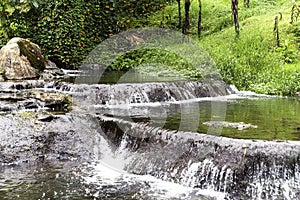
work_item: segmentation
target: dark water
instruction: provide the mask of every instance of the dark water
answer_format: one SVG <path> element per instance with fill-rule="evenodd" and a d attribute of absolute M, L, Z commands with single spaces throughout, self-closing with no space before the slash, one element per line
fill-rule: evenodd
<path fill-rule="evenodd" d="M 44 164 L 2 167 L 0 170 L 0 199 L 25 199 L 23 200 L 43 199 L 93 199 L 86 193 L 85 188 L 83 183 L 79 176 L 76 175 L 76 171 L 78 171 L 78 167 L 74 163 L 70 164 L 56 163 L 42 163 Z"/>
<path fill-rule="evenodd" d="M 202 190 L 190 188 L 186 188 L 177 184 L 161 181 L 153 177 L 143 176 L 139 176 L 127 173 L 122 173 L 101 165 L 89 165 L 86 163 L 42 163 L 44 164 L 15 166 L 4 167 L 0 169 L 0 200 L 7 200 L 17 199 L 24 200 L 48 200 L 52 199 L 65 200 L 94 200 L 98 199 L 105 200 L 159 200 L 170 199 L 174 200 L 189 199 L 205 200 L 216 199 L 204 196 Z M 172 191 L 176 194 L 168 194 L 168 190 Z M 176 188 L 180 190 L 175 192 Z M 97 168 L 95 172 L 94 166 Z M 213 194 L 206 194 L 209 196 Z M 194 194 L 198 192 L 199 194 Z"/>
<path fill-rule="evenodd" d="M 15 199 L 26 200 L 49 199 L 57 199 L 61 200 L 63 199 L 78 200 L 101 199 L 132 199 L 128 197 L 135 195 L 139 187 L 132 187 L 131 189 L 125 188 L 127 184 L 122 184 L 121 186 L 111 185 L 107 184 L 101 188 L 95 186 L 91 183 L 87 184 L 82 177 L 83 173 L 79 171 L 83 168 L 83 165 L 73 163 L 69 164 L 55 163 L 46 163 L 33 166 L 24 166 L 8 167 L 0 169 L 0 200 L 7 200 Z"/>
<path fill-rule="evenodd" d="M 228 100 L 226 108 L 226 116 L 225 121 L 230 122 L 243 122 L 247 124 L 257 125 L 257 128 L 247 128 L 243 130 L 238 130 L 237 128 L 227 127 L 223 128 L 221 135 L 222 136 L 234 138 L 257 139 L 272 140 L 300 140 L 300 103 L 299 99 L 291 98 L 264 98 L 260 99 L 246 99 Z M 199 123 L 198 132 L 204 133 L 208 133 L 208 126 L 204 125 L 203 122 L 210 121 L 212 117 L 211 112 L 212 107 L 210 102 L 199 102 L 200 118 Z M 180 122 L 180 113 L 168 116 L 165 128 L 174 129 L 178 126 L 178 122 Z M 191 119 L 198 114 L 196 113 L 190 113 Z M 188 127 L 183 127 L 183 129 L 188 130 Z M 211 133 L 214 133 L 213 129 Z"/>
<path fill-rule="evenodd" d="M 228 99 L 220 105 L 211 101 L 203 101 L 177 105 L 177 104 L 167 107 L 161 107 L 166 111 L 165 117 L 155 116 L 150 119 L 137 116 L 131 118 L 135 121 L 149 121 L 154 124 L 162 126 L 161 125 L 165 120 L 164 128 L 173 130 L 192 131 L 196 131 L 200 133 L 207 133 L 215 135 L 220 135 L 225 137 L 249 139 L 276 140 L 300 140 L 300 100 L 296 98 L 267 98 L 246 98 Z M 240 130 L 234 127 L 221 127 L 219 126 L 211 127 L 202 123 L 210 121 L 225 121 L 231 123 L 238 123 L 242 122 L 253 126 L 257 126 L 257 128 L 250 127 Z M 215 108 L 219 106 L 221 108 Z"/>

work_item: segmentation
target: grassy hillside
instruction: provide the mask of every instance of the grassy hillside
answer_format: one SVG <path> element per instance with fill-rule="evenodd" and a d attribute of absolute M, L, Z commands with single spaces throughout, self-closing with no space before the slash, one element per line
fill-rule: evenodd
<path fill-rule="evenodd" d="M 220 72 L 226 82 L 234 84 L 241 90 L 251 90 L 260 93 L 283 95 L 292 95 L 300 91 L 300 56 L 299 52 L 300 44 L 300 22 L 290 23 L 293 5 L 292 1 L 281 0 L 277 1 L 265 0 L 251 0 L 249 9 L 244 7 L 241 0 L 239 7 L 240 32 L 239 37 L 236 36 L 232 22 L 231 7 L 231 1 L 225 0 L 218 0 L 212 1 L 206 0 L 202 0 L 203 17 L 202 34 L 199 44 L 207 50 L 215 61 Z M 131 27 L 143 25 L 144 26 L 157 26 L 176 29 L 178 22 L 177 4 L 173 3 L 166 9 L 147 19 L 141 19 L 134 22 Z M 198 11 L 198 0 L 192 0 L 191 13 L 191 28 L 189 34 L 196 39 Z M 280 47 L 277 47 L 273 30 L 276 16 L 282 18 L 279 22 Z M 184 15 L 183 4 L 182 6 L 182 12 Z"/>

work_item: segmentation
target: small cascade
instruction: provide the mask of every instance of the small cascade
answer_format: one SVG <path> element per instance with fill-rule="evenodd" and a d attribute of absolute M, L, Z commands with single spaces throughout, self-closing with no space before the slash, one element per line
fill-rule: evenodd
<path fill-rule="evenodd" d="M 186 186 L 204 188 L 225 193 L 227 190 L 227 185 L 232 183 L 233 175 L 232 170 L 228 167 L 225 164 L 221 169 L 214 164 L 213 160 L 206 159 L 201 162 L 195 163 L 193 163 L 185 169 L 182 173 L 182 178 L 181 183 Z"/>
<path fill-rule="evenodd" d="M 0 88 L 0 113 L 9 113 L 15 111 L 42 111 L 47 110 L 60 112 L 64 112 L 64 105 L 70 104 L 71 96 L 67 94 L 58 92 L 54 88 L 49 89 L 49 87 L 53 86 L 53 83 L 47 82 L 43 80 L 28 80 L 21 82 L 7 82 L 1 83 Z"/>
<path fill-rule="evenodd" d="M 246 189 L 247 198 L 254 197 L 257 199 L 269 199 L 273 200 L 278 199 L 297 199 L 300 194 L 300 177 L 299 160 L 293 160 L 293 163 L 286 164 L 290 161 L 287 159 L 283 159 L 286 161 L 283 163 L 278 163 L 277 165 L 275 160 L 273 164 L 266 163 L 264 160 L 259 163 L 255 163 L 253 166 L 258 173 L 254 173 L 251 169 L 251 178 L 249 174 L 246 180 L 251 180 Z"/>
<path fill-rule="evenodd" d="M 62 83 L 51 86 L 58 91 L 70 93 L 79 101 L 83 100 L 95 105 L 119 105 L 141 103 L 168 102 L 186 100 L 194 99 L 204 97 L 211 97 L 228 95 L 234 92 L 231 87 L 225 84 L 221 81 L 212 81 L 212 83 L 208 83 L 203 81 L 180 81 L 176 82 L 143 83 L 123 83 L 111 85 L 106 84 L 94 85 L 89 85 L 83 84 L 79 85 Z"/>
<path fill-rule="evenodd" d="M 152 175 L 165 181 L 169 181 L 189 187 L 225 193 L 228 199 L 287 199 L 294 199 L 300 195 L 300 180 L 299 161 L 300 144 L 291 141 L 287 143 L 233 139 L 188 132 L 174 131 L 170 131 L 150 126 L 146 123 L 135 123 L 113 118 L 104 118 L 100 125 L 105 128 L 105 134 L 115 137 L 109 139 L 117 145 L 122 143 L 122 141 L 116 142 L 118 137 L 121 140 L 121 135 L 126 134 L 127 146 L 128 151 L 132 152 L 131 160 L 125 167 L 126 171 L 136 174 L 143 175 Z M 108 121 L 119 124 L 116 126 L 109 125 L 112 127 L 123 127 L 113 130 L 106 127 Z M 243 151 L 246 145 L 248 152 Z M 279 150 L 284 148 L 284 152 Z"/>
<path fill-rule="evenodd" d="M 227 85 L 222 81 L 217 80 L 201 81 L 188 81 L 166 82 L 140 83 L 122 83 L 110 85 L 111 84 L 96 84 L 92 85 L 84 84 L 77 84 L 55 81 L 33 80 L 29 80 L 21 82 L 6 82 L 0 85 L 0 100 L 5 102 L 5 105 L 0 105 L 0 111 L 12 111 L 18 109 L 18 104 L 16 105 L 12 104 L 12 102 L 20 102 L 25 100 L 25 103 L 21 103 L 25 109 L 29 101 L 29 107 L 34 104 L 33 108 L 42 108 L 46 106 L 40 106 L 40 102 L 34 102 L 34 101 L 41 99 L 34 94 L 33 99 L 31 93 L 53 93 L 65 95 L 71 95 L 76 105 L 82 109 L 91 111 L 98 107 L 142 104 L 175 102 L 187 100 L 191 100 L 204 97 L 211 97 L 222 96 L 234 93 L 232 86 Z"/>

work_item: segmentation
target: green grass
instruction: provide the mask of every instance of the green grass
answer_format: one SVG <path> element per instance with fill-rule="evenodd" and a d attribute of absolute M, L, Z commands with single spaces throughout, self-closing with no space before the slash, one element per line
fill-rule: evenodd
<path fill-rule="evenodd" d="M 283 95 L 292 95 L 300 90 L 299 84 L 299 74 L 300 70 L 299 63 L 299 46 L 295 40 L 294 35 L 288 31 L 294 26 L 290 24 L 290 8 L 284 4 L 280 9 L 283 17 L 279 24 L 281 46 L 276 48 L 276 40 L 273 34 L 274 23 L 274 19 L 277 13 L 274 9 L 266 14 L 253 16 L 240 21 L 241 29 L 239 38 L 234 37 L 234 27 L 229 27 L 217 33 L 205 36 L 200 42 L 215 60 L 220 71 L 225 81 L 236 85 L 240 90 L 251 90 L 260 93 Z"/>
<path fill-rule="evenodd" d="M 214 60 L 224 80 L 228 83 L 235 84 L 240 90 L 251 90 L 260 93 L 282 95 L 292 95 L 300 91 L 300 55 L 299 51 L 300 45 L 300 23 L 290 24 L 291 18 L 292 1 L 281 0 L 277 1 L 267 0 L 251 0 L 249 9 L 244 7 L 241 0 L 239 7 L 240 33 L 238 38 L 236 36 L 232 21 L 231 6 L 231 2 L 226 0 L 217 0 L 212 2 L 208 0 L 202 0 L 203 13 L 202 36 L 199 43 L 210 55 Z M 143 26 L 158 26 L 168 28 L 177 29 L 178 21 L 177 4 L 175 3 L 168 6 L 166 11 L 159 12 L 147 19 L 140 19 L 135 21 L 132 28 Z M 197 39 L 196 33 L 197 29 L 198 5 L 196 0 L 192 0 L 191 13 L 191 28 L 188 34 L 193 38 Z M 281 12 L 283 18 L 279 21 L 280 47 L 276 47 L 276 40 L 273 33 L 275 16 L 279 16 Z M 182 12 L 184 14 L 183 5 Z"/>

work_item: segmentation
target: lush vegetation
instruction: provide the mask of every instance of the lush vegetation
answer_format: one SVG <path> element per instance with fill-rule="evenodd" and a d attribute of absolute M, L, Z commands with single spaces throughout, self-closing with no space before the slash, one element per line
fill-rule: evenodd
<path fill-rule="evenodd" d="M 300 91 L 300 65 L 299 44 L 300 38 L 299 7 L 296 2 L 281 0 L 251 0 L 249 6 L 244 6 L 242 1 L 239 5 L 239 14 L 240 30 L 239 36 L 236 36 L 232 20 L 231 2 L 226 0 L 219 0 L 212 2 L 208 0 L 202 0 L 202 20 L 200 45 L 205 48 L 214 60 L 224 80 L 229 83 L 235 84 L 241 90 L 251 90 L 261 93 L 284 95 L 292 95 Z M 177 1 L 153 0 L 108 0 L 104 1 L 90 0 L 86 1 L 80 0 L 43 1 L 31 0 L 5 0 L 0 3 L 1 27 L 0 32 L 1 36 L 0 45 L 4 45 L 10 38 L 17 36 L 28 38 L 41 46 L 44 54 L 61 66 L 72 68 L 78 66 L 95 46 L 105 39 L 124 30 L 142 27 L 164 27 L 182 31 L 178 24 L 178 12 Z M 183 59 L 169 52 L 166 59 L 166 52 L 143 50 L 145 51 L 134 51 L 122 56 L 109 67 L 114 70 L 128 70 L 129 67 L 137 65 L 133 63 L 161 62 L 180 70 L 186 67 L 188 73 L 190 64 Z M 192 0 L 190 11 L 190 29 L 186 32 L 196 40 L 199 9 L 198 1 Z M 181 0 L 182 14 L 184 14 L 184 1 Z M 278 24 L 277 30 L 274 26 L 276 16 Z"/>
<path fill-rule="evenodd" d="M 231 5 L 228 1 L 222 0 L 211 2 L 207 0 L 202 1 L 202 33 L 199 42 L 209 53 L 215 61 L 218 68 L 224 80 L 228 83 L 235 84 L 240 90 L 251 90 L 260 93 L 283 95 L 292 95 L 300 91 L 300 56 L 299 48 L 300 24 L 297 20 L 299 13 L 299 4 L 288 1 L 254 0 L 250 1 L 249 7 L 244 7 L 241 1 L 239 7 L 240 33 L 237 37 L 234 29 L 231 10 Z M 140 19 L 142 23 L 151 26 L 162 26 L 168 28 L 177 28 L 178 13 L 176 4 L 172 4 L 164 11 L 158 13 L 148 20 Z M 198 1 L 192 1 L 191 8 L 191 27 L 188 34 L 196 39 L 197 31 Z M 280 19 L 278 22 L 279 42 L 274 34 L 274 27 L 276 15 Z M 293 17 L 293 24 L 291 22 Z"/>
<path fill-rule="evenodd" d="M 270 10 L 266 9 L 260 14 L 255 14 L 251 17 L 247 18 L 241 22 L 241 30 L 239 38 L 234 38 L 232 28 L 229 28 L 212 35 L 203 38 L 202 43 L 210 53 L 215 60 L 219 68 L 224 79 L 228 82 L 234 84 L 243 90 L 251 90 L 260 93 L 283 95 L 288 95 L 293 94 L 300 90 L 300 67 L 295 67 L 299 61 L 299 45 L 295 39 L 294 29 L 299 26 L 296 24 L 290 24 L 290 20 L 292 4 L 284 4 L 278 0 L 277 6 Z M 282 19 L 279 23 L 280 46 L 277 46 L 277 40 L 273 33 L 274 27 L 274 20 L 279 11 L 282 15 Z M 253 6 L 253 9 L 258 8 Z"/>
<path fill-rule="evenodd" d="M 128 70 L 133 68 L 137 71 L 141 73 L 148 74 L 153 74 L 157 76 L 166 76 L 171 77 L 181 76 L 178 78 L 191 79 L 203 79 L 202 75 L 198 69 L 193 66 L 190 62 L 176 54 L 170 51 L 159 49 L 150 49 L 146 48 L 144 49 L 134 50 L 124 54 L 115 60 L 110 67 L 110 69 L 115 70 Z"/>
<path fill-rule="evenodd" d="M 95 0 L 45 0 L 41 1 L 35 0 L 24 0 L 20 1 L 14 0 L 5 0 L 0 3 L 1 11 L 0 9 L 1 25 L 0 33 L 1 35 L 0 46 L 4 45 L 11 38 L 17 36 L 27 38 L 36 43 L 41 47 L 43 51 L 51 60 L 64 67 L 73 68 L 79 65 L 93 48 L 103 40 L 110 36 L 116 34 L 129 28 L 130 24 L 134 22 L 137 18 L 146 17 L 158 10 L 163 9 L 166 5 L 163 0 L 107 0 L 103 1 Z"/>

